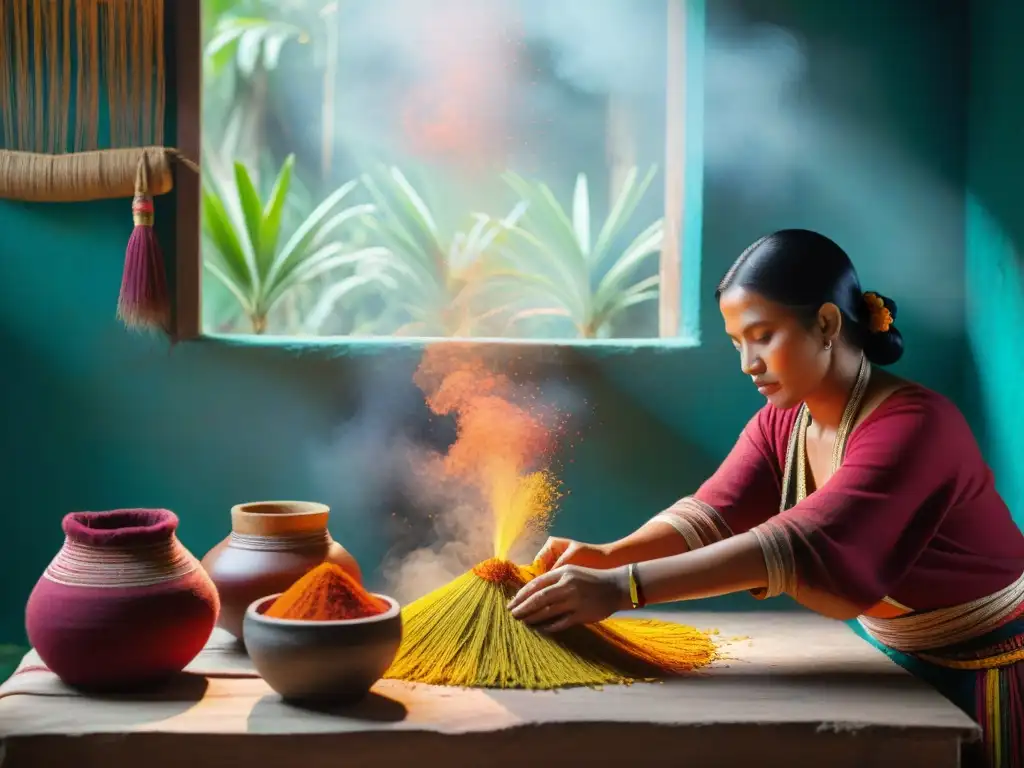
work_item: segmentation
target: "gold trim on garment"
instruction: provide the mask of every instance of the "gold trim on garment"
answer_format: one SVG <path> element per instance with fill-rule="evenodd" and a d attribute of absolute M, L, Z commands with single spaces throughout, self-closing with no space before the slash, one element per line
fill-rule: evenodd
<path fill-rule="evenodd" d="M 1018 610 L 1024 598 L 1024 573 L 1018 579 L 1003 589 L 984 597 L 955 606 L 886 619 L 863 616 L 857 618 L 862 627 L 878 641 L 891 648 L 905 652 L 912 652 L 952 645 L 979 637 L 1000 626 Z"/>
<path fill-rule="evenodd" d="M 695 498 L 689 496 L 681 499 L 667 509 L 652 518 L 670 525 L 683 536 L 690 550 L 696 549 L 720 541 L 733 535 L 731 530 L 720 513 L 711 506 Z"/>
<path fill-rule="evenodd" d="M 768 573 L 767 589 L 754 591 L 755 596 L 761 598 L 796 592 L 798 586 L 795 560 L 789 531 L 773 517 L 751 530 L 757 538 L 763 553 Z M 780 504 L 780 514 L 807 497 L 807 476 L 806 433 L 812 417 L 804 403 L 800 408 L 788 444 Z M 835 473 L 842 464 L 848 439 L 861 409 L 870 378 L 871 367 L 866 358 L 862 356 L 857 377 L 838 426 L 833 446 L 831 474 Z"/>
<path fill-rule="evenodd" d="M 759 598 L 776 597 L 784 593 L 796 593 L 796 575 L 795 558 L 788 533 L 784 527 L 772 519 L 750 530 L 758 541 L 764 556 L 767 572 L 767 588 L 755 590 L 755 596 Z"/>

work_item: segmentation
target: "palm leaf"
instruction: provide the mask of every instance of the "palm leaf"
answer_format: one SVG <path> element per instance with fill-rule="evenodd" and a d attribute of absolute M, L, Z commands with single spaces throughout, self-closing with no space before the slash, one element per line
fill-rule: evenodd
<path fill-rule="evenodd" d="M 290 154 L 283 164 L 275 180 L 267 201 L 260 215 L 256 253 L 256 263 L 262 280 L 266 281 L 274 262 L 281 230 L 282 220 L 291 186 L 291 180 L 296 156 Z"/>
<path fill-rule="evenodd" d="M 550 238 L 553 248 L 562 255 L 561 261 L 571 260 L 573 271 L 578 281 L 584 264 L 583 255 L 571 221 L 548 187 L 540 182 L 530 182 L 511 172 L 504 175 L 506 181 L 519 197 L 529 203 L 529 207 L 526 211 L 524 225 L 546 240 Z"/>
<path fill-rule="evenodd" d="M 401 194 L 398 198 L 399 202 L 404 203 L 410 217 L 417 225 L 421 231 L 429 234 L 431 246 L 440 244 L 437 224 L 433 218 L 427 205 L 399 169 L 392 167 L 390 174 Z"/>
<path fill-rule="evenodd" d="M 629 172 L 595 241 L 591 242 L 593 221 L 588 181 L 585 174 L 577 174 L 569 217 L 546 184 L 527 180 L 510 171 L 502 177 L 528 207 L 521 221 L 502 227 L 503 242 L 497 262 L 499 269 L 546 277 L 543 281 L 520 279 L 527 290 L 554 306 L 536 309 L 515 317 L 566 316 L 572 318 L 579 332 L 588 334 L 602 330 L 626 307 L 652 299 L 657 293 L 657 278 L 641 280 L 631 287 L 630 281 L 648 258 L 659 251 L 664 238 L 663 221 L 659 219 L 650 225 L 620 252 L 602 276 L 601 271 L 656 175 L 657 167 L 651 167 L 641 180 L 635 167 Z"/>
<path fill-rule="evenodd" d="M 658 299 L 659 295 L 660 275 L 654 275 L 636 283 L 628 289 L 616 295 L 611 303 L 601 308 L 600 319 L 598 323 L 599 327 L 612 322 L 621 312 L 630 307 L 642 303 Z"/>
<path fill-rule="evenodd" d="M 543 307 L 519 311 L 508 320 L 506 327 L 510 327 L 523 320 L 538 317 L 564 317 L 572 321 L 571 315 L 564 307 Z"/>
<path fill-rule="evenodd" d="M 591 234 L 590 201 L 587 177 L 585 173 L 579 173 L 575 185 L 572 211 L 573 215 L 572 221 L 573 229 L 578 246 L 582 256 L 586 259 L 590 255 L 591 241 Z"/>
<path fill-rule="evenodd" d="M 285 29 L 276 31 L 266 37 L 264 44 L 263 57 L 263 65 L 267 70 L 272 71 L 277 68 L 283 48 L 289 41 L 302 38 L 305 34 L 302 30 L 294 27 L 286 27 Z"/>
<path fill-rule="evenodd" d="M 393 268 L 407 277 L 402 283 L 404 293 L 431 312 L 436 312 L 451 302 L 456 265 L 452 262 L 457 258 L 459 245 L 465 241 L 457 232 L 449 237 L 442 232 L 425 199 L 398 168 L 383 168 L 375 174 L 363 175 L 364 184 L 369 191 L 379 214 L 370 220 L 370 227 L 394 256 Z M 416 273 L 415 281 L 409 281 L 409 272 Z"/>
<path fill-rule="evenodd" d="M 220 282 L 237 300 L 242 309 L 248 314 L 252 312 L 253 308 L 247 296 L 243 287 L 238 285 L 229 274 L 222 270 L 220 266 L 208 260 L 204 260 L 204 268 Z"/>
<path fill-rule="evenodd" d="M 376 286 L 377 278 L 371 275 L 351 275 L 329 286 L 320 296 L 317 302 L 307 315 L 306 320 L 306 327 L 318 330 L 333 312 L 338 302 L 343 299 L 352 299 L 354 294 L 365 291 Z"/>
<path fill-rule="evenodd" d="M 267 66 L 263 56 L 266 49 L 265 44 L 270 37 L 272 27 L 264 26 L 245 30 L 238 39 L 235 59 L 240 72 L 245 76 L 251 77 L 260 65 Z"/>
<path fill-rule="evenodd" d="M 338 213 L 332 216 L 318 228 L 310 244 L 311 247 L 318 247 L 339 229 L 357 220 L 365 221 L 376 211 L 375 206 L 371 204 L 356 204 L 347 207 Z"/>
<path fill-rule="evenodd" d="M 256 283 L 255 287 L 257 291 L 261 289 L 266 273 L 261 268 L 261 252 L 260 233 L 262 221 L 262 204 L 258 193 L 244 164 L 236 161 L 234 165 L 234 172 L 237 196 L 241 211 L 248 243 L 251 247 L 251 255 L 253 271 Z"/>
<path fill-rule="evenodd" d="M 284 296 L 327 274 L 344 269 L 357 270 L 370 262 L 387 260 L 388 252 L 381 248 L 353 251 L 343 241 L 325 242 L 324 229 L 336 230 L 370 210 L 366 204 L 339 211 L 339 207 L 359 182 L 352 181 L 335 191 L 299 222 L 283 247 L 279 245 L 285 226 L 285 214 L 293 205 L 290 199 L 295 157 L 289 156 L 278 171 L 264 203 L 246 167 L 240 163 L 234 163 L 234 189 L 230 195 L 218 195 L 218 182 L 212 176 L 204 181 L 202 192 L 204 235 L 210 247 L 204 249 L 206 270 L 229 291 L 257 327 L 263 327 L 265 319 Z"/>
<path fill-rule="evenodd" d="M 506 229 L 513 240 L 518 239 L 522 247 L 517 248 L 513 241 L 502 251 L 511 263 L 517 265 L 520 271 L 527 274 L 550 274 L 553 269 L 556 274 L 549 279 L 552 284 L 557 285 L 561 303 L 568 307 L 574 316 L 584 316 L 587 312 L 587 298 L 589 294 L 589 278 L 584 285 L 576 273 L 567 266 L 560 253 L 546 242 L 523 226 L 513 226 Z"/>
<path fill-rule="evenodd" d="M 609 297 L 621 288 L 621 283 L 629 277 L 648 257 L 659 253 L 664 237 L 664 227 L 662 219 L 658 219 L 639 235 L 634 240 L 625 250 L 599 282 L 595 296 L 595 304 L 600 305 L 609 302 Z"/>
<path fill-rule="evenodd" d="M 275 286 L 275 293 L 268 303 L 274 303 L 284 294 L 293 288 L 328 273 L 346 266 L 352 267 L 386 259 L 390 253 L 384 248 L 369 248 L 349 251 L 345 245 L 335 244 L 323 248 L 315 252 L 290 274 L 289 278 Z"/>
<path fill-rule="evenodd" d="M 287 278 L 290 272 L 297 268 L 307 253 L 306 249 L 327 217 L 356 187 L 358 183 L 353 179 L 342 186 L 327 197 L 317 207 L 300 225 L 278 254 L 270 271 L 267 282 L 272 284 Z"/>
<path fill-rule="evenodd" d="M 254 291 L 256 287 L 255 279 L 238 232 L 220 199 L 214 196 L 205 186 L 202 190 L 203 222 L 207 234 L 224 263 L 231 278 L 248 292 Z"/>
<path fill-rule="evenodd" d="M 526 201 L 519 201 L 503 219 L 497 221 L 484 214 L 475 214 L 475 224 L 467 235 L 465 245 L 466 249 L 482 255 L 499 242 L 499 238 L 507 234 L 508 230 L 517 225 L 528 209 L 529 205 Z"/>
<path fill-rule="evenodd" d="M 634 166 L 627 174 L 621 189 L 601 230 L 591 256 L 591 265 L 598 266 L 602 262 L 607 252 L 625 225 L 634 214 L 638 205 L 652 182 L 657 172 L 656 166 L 652 166 L 638 185 L 637 180 L 638 172 Z"/>
<path fill-rule="evenodd" d="M 395 243 L 396 249 L 417 258 L 427 270 L 435 274 L 436 278 L 443 282 L 446 265 L 441 262 L 446 250 L 441 242 L 436 225 L 424 201 L 401 173 L 395 169 L 391 169 L 382 175 L 379 181 L 369 174 L 364 177 L 364 182 L 384 216 L 379 223 L 387 230 L 387 234 Z"/>
<path fill-rule="evenodd" d="M 437 281 L 436 276 L 415 259 L 411 260 L 402 257 L 402 252 L 386 246 L 390 258 L 380 265 L 381 270 L 390 271 L 403 278 L 404 291 L 417 294 L 422 300 L 433 304 L 441 300 L 445 288 Z"/>

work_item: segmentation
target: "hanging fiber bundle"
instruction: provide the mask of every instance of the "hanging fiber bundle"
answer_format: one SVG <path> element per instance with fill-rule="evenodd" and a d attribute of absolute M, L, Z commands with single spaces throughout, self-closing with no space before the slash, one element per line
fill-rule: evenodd
<path fill-rule="evenodd" d="M 165 262 L 153 228 L 154 214 L 153 197 L 171 191 L 174 183 L 174 167 L 180 164 L 198 173 L 198 167 L 174 149 L 162 147 L 143 147 L 54 155 L 0 150 L 0 198 L 32 202 L 75 202 L 126 197 L 132 197 L 133 230 L 128 243 L 117 310 L 118 317 L 130 328 L 170 331 L 170 303 Z"/>
<path fill-rule="evenodd" d="M 554 634 L 545 634 L 512 617 L 506 607 L 513 595 L 540 571 L 493 558 L 479 564 L 470 571 L 406 606 L 403 611 L 403 641 L 395 661 L 385 677 L 413 682 L 464 687 L 544 689 L 651 681 L 690 672 L 711 663 L 716 657 L 716 646 L 709 633 L 671 622 L 648 619 L 612 619 Z"/>
<path fill-rule="evenodd" d="M 135 228 L 128 246 L 117 312 L 128 327 L 169 330 L 170 308 L 163 257 L 153 232 L 153 196 L 168 192 L 173 184 L 171 164 L 177 153 L 163 148 L 166 97 L 165 0 L 3 0 L 0 9 L 0 148 L 0 198 L 32 202 L 74 202 L 132 196 Z"/>
<path fill-rule="evenodd" d="M 134 225 L 127 247 L 117 310 L 117 315 L 127 327 L 162 330 L 170 334 L 170 299 L 167 288 L 166 270 L 162 252 L 153 227 L 154 215 L 153 199 L 150 192 L 147 154 L 143 153 L 139 160 L 132 205 L 132 213 Z"/>

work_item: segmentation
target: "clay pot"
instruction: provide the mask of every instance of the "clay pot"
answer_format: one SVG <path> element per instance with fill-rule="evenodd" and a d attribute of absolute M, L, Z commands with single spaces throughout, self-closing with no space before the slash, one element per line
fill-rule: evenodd
<path fill-rule="evenodd" d="M 326 561 L 339 565 L 361 583 L 361 572 L 355 559 L 340 545 L 331 539 L 327 526 L 330 508 L 320 503 L 296 501 L 263 501 L 236 505 L 231 511 L 232 529 L 230 535 L 210 551 L 201 562 L 216 585 L 220 596 L 221 608 L 218 625 L 241 641 L 243 636 L 243 620 L 248 606 L 258 598 L 285 591 L 308 571 Z"/>
<path fill-rule="evenodd" d="M 354 703 L 365 697 L 375 683 L 384 675 L 395 659 L 402 639 L 403 626 L 400 606 L 393 598 L 379 594 L 375 596 L 387 603 L 390 608 L 381 614 L 357 619 L 326 621 L 291 620 L 268 617 L 264 613 L 280 595 L 273 595 L 254 601 L 245 615 L 245 644 L 253 665 L 269 686 L 286 700 L 293 702 L 341 705 Z"/>
<path fill-rule="evenodd" d="M 219 607 L 216 589 L 197 559 L 177 540 L 178 517 L 164 509 L 127 509 L 104 512 L 71 513 L 62 520 L 66 541 L 32 591 L 26 609 L 27 636 L 46 665 L 68 685 L 97 690 L 131 689 L 158 683 L 179 672 L 202 650 L 213 630 Z"/>

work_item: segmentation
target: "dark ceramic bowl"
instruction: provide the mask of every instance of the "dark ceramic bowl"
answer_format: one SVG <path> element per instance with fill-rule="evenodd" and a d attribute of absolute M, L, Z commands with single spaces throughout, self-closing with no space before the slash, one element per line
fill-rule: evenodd
<path fill-rule="evenodd" d="M 374 595 L 390 604 L 383 614 L 361 619 L 326 621 L 291 620 L 268 617 L 263 614 L 280 594 L 276 594 L 255 600 L 247 609 L 244 619 L 244 644 L 256 670 L 273 690 L 289 701 L 323 704 L 345 704 L 360 701 L 393 663 L 402 638 L 402 620 L 399 603 L 386 595 Z"/>

